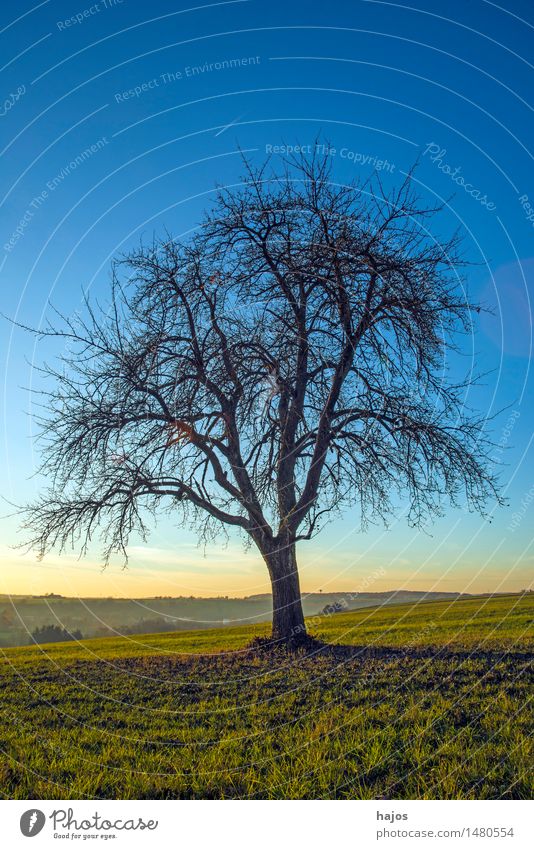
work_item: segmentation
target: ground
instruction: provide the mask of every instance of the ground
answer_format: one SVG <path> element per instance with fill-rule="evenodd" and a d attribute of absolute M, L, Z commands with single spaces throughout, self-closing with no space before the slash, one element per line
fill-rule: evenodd
<path fill-rule="evenodd" d="M 311 631 L 328 646 L 310 654 L 249 648 L 251 638 L 266 634 L 266 626 L 99 640 L 4 650 L 0 688 L 0 790 L 5 798 L 259 798 L 263 799 L 358 798 L 530 798 L 532 658 L 534 594 L 417 604 L 339 614 L 312 620 Z"/>

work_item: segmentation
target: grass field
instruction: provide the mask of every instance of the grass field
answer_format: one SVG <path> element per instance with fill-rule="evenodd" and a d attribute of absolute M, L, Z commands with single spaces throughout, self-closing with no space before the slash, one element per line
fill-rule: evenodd
<path fill-rule="evenodd" d="M 333 646 L 310 656 L 248 648 L 251 638 L 267 634 L 267 626 L 106 639 L 3 650 L 0 686 L 0 790 L 5 798 L 383 798 L 531 798 L 532 666 L 534 595 L 424 603 L 366 610 L 311 620 L 311 633 Z"/>

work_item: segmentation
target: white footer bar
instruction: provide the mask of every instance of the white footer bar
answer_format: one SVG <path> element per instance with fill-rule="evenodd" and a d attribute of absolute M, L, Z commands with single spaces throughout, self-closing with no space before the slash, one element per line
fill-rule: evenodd
<path fill-rule="evenodd" d="M 334 844 L 345 849 L 367 849 L 371 847 L 392 847 L 416 849 L 435 849 L 463 846 L 467 849 L 493 846 L 527 849 L 533 846 L 533 803 L 528 801 L 184 801 L 92 801 L 1 801 L 2 844 L 7 847 L 31 846 L 35 848 L 66 845 L 133 847 L 185 847 L 195 849 L 304 849 L 311 847 L 326 849 Z"/>

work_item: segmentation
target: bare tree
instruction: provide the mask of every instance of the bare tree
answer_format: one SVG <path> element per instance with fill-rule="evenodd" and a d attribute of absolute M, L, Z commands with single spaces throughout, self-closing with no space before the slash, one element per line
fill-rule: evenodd
<path fill-rule="evenodd" d="M 26 511 L 32 542 L 42 555 L 53 546 L 80 545 L 83 553 L 98 527 L 106 546 L 105 557 L 126 549 L 132 531 L 145 535 L 158 508 L 175 512 L 179 525 L 191 524 L 207 539 L 226 525 L 239 529 L 261 551 L 273 586 L 273 638 L 288 640 L 305 635 L 296 557 L 297 542 L 310 539 L 333 514 L 351 506 L 358 524 L 389 515 L 400 496 L 409 507 L 409 520 L 417 526 L 442 510 L 444 499 L 482 512 L 489 496 L 500 499 L 488 459 L 489 443 L 483 434 L 483 421 L 467 410 L 465 400 L 474 375 L 458 383 L 451 379 L 447 361 L 458 348 L 458 334 L 470 332 L 472 307 L 462 290 L 458 236 L 439 242 L 426 227 L 435 210 L 420 207 L 409 176 L 396 192 L 387 194 L 380 185 L 335 185 L 327 158 L 312 156 L 288 162 L 280 175 L 248 167 L 240 191 L 222 191 L 194 237 L 180 243 L 170 238 L 139 248 L 114 266 L 110 308 L 105 311 L 86 303 L 85 316 L 49 325 L 41 334 L 61 337 L 67 343 L 61 366 L 41 369 L 53 386 L 45 389 L 42 418 L 43 472 L 51 478 L 51 489 Z"/>

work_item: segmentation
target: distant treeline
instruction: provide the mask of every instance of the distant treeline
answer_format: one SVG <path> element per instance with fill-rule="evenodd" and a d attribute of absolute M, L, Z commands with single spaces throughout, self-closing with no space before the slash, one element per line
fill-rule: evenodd
<path fill-rule="evenodd" d="M 73 640 L 80 640 L 84 638 L 80 630 L 70 632 L 56 625 L 46 625 L 34 630 L 31 635 L 31 642 L 40 643 L 45 643 L 66 641 Z"/>

